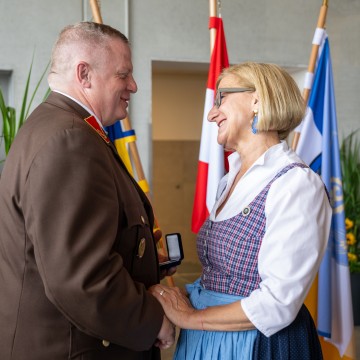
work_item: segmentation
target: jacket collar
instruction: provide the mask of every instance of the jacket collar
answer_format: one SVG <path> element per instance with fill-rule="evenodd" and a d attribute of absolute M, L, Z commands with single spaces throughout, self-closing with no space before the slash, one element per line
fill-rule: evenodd
<path fill-rule="evenodd" d="M 74 101 L 68 97 L 59 93 L 55 92 L 51 92 L 45 101 L 45 103 L 49 103 L 61 108 L 67 111 L 75 113 L 77 115 L 83 119 L 87 118 L 88 117 L 92 115 L 84 108 L 79 104 Z"/>
<path fill-rule="evenodd" d="M 58 92 L 51 92 L 45 102 L 50 103 L 54 105 L 62 108 L 65 110 L 75 113 L 85 121 L 93 130 L 97 132 L 100 137 L 108 144 L 110 144 L 110 140 L 103 128 L 96 119 L 94 115 L 90 114 L 88 110 L 76 101 L 65 95 Z"/>

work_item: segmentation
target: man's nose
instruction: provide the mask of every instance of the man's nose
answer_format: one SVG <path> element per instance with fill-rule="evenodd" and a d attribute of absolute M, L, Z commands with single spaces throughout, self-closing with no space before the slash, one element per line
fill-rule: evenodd
<path fill-rule="evenodd" d="M 128 90 L 133 93 L 136 93 L 138 88 L 137 89 L 137 84 L 134 78 L 133 77 L 132 75 L 131 77 L 128 84 Z"/>

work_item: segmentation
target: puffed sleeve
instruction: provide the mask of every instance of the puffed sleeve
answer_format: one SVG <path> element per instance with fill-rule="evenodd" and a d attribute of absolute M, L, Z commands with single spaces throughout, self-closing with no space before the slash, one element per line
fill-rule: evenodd
<path fill-rule="evenodd" d="M 295 318 L 309 290 L 318 270 L 327 245 L 331 221 L 332 212 L 327 195 L 320 177 L 308 168 L 295 168 L 274 181 L 270 189 L 265 206 L 266 220 L 266 232 L 259 252 L 258 267 L 261 279 L 260 288 L 252 292 L 248 298 L 242 300 L 242 307 L 250 320 L 265 336 L 270 336 L 290 324 Z"/>

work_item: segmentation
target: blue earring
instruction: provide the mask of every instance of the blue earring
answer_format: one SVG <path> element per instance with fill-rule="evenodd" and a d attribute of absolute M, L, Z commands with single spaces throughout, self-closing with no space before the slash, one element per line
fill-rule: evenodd
<path fill-rule="evenodd" d="M 253 135 L 254 133 L 255 135 L 258 131 L 256 127 L 256 126 L 258 122 L 258 118 L 257 111 L 254 111 L 254 116 L 251 127 Z"/>

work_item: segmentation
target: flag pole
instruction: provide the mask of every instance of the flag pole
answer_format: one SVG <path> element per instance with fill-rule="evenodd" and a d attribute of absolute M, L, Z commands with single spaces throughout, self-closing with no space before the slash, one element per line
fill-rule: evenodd
<path fill-rule="evenodd" d="M 99 8 L 98 1 L 96 0 L 90 0 L 90 4 L 92 12 L 94 19 L 95 22 L 99 23 L 103 23 L 103 22 Z"/>
<path fill-rule="evenodd" d="M 140 186 L 148 198 L 151 203 L 150 190 L 147 182 L 145 176 L 136 144 L 135 141 L 129 141 L 128 144 L 130 152 L 135 168 L 138 180 L 137 181 Z M 90 0 L 90 3 L 94 20 L 98 23 L 103 23 L 100 11 L 97 0 Z M 164 245 L 164 240 L 162 236 L 157 245 L 157 247 L 163 255 L 167 255 L 166 249 Z M 125 119 L 121 120 L 125 131 L 129 131 L 132 130 L 131 124 L 129 119 L 127 116 Z M 169 276 L 166 278 L 169 286 L 175 286 L 172 276 Z M 160 229 L 156 217 L 155 216 L 154 223 L 154 232 Z"/>
<path fill-rule="evenodd" d="M 312 85 L 312 81 L 316 64 L 319 48 L 319 44 L 313 41 L 312 49 L 309 62 L 306 78 L 310 78 L 310 81 L 305 81 L 303 92 L 303 97 L 306 104 L 308 103 L 308 101 Z M 321 6 L 316 29 L 324 29 L 325 27 L 326 18 L 328 6 L 328 0 L 323 0 L 322 6 Z M 292 148 L 295 152 L 299 141 L 300 136 L 300 132 L 294 132 L 292 144 Z"/>
<path fill-rule="evenodd" d="M 312 43 L 312 48 L 310 56 L 309 63 L 305 79 L 303 93 L 303 98 L 306 105 L 307 105 L 309 98 L 312 86 L 314 74 L 315 69 L 321 40 L 318 35 L 324 30 L 325 26 L 326 17 L 328 6 L 328 0 L 324 0 L 321 7 L 314 36 Z M 313 319 L 317 319 L 318 285 L 318 276 L 317 274 L 304 302 L 308 309 Z M 301 133 L 296 131 L 295 130 L 291 148 L 295 151 L 298 145 Z"/>
<path fill-rule="evenodd" d="M 209 13 L 210 17 L 216 17 L 217 15 L 217 6 L 216 1 L 218 0 L 209 0 Z M 215 40 L 216 34 L 216 30 L 215 28 L 211 28 L 210 31 L 210 54 L 211 54 L 214 47 Z"/>

